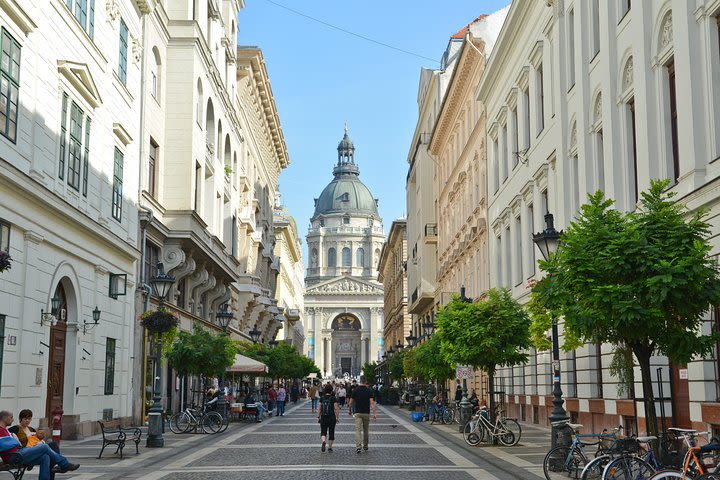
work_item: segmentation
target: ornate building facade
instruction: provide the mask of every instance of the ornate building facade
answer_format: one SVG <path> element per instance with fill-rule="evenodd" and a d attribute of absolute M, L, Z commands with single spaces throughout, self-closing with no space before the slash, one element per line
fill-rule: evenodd
<path fill-rule="evenodd" d="M 355 147 L 348 137 L 347 130 L 338 147 L 338 159 L 333 171 L 334 178 L 315 201 L 315 209 L 307 236 L 309 259 L 306 278 L 305 309 L 306 352 L 309 357 L 314 359 L 324 376 L 359 375 L 362 365 L 377 360 L 383 349 L 383 287 L 377 280 L 377 269 L 381 251 L 385 238 L 376 200 L 359 178 L 359 169 L 355 162 Z"/>
<path fill-rule="evenodd" d="M 284 206 L 276 202 L 273 219 L 276 241 L 274 251 L 275 256 L 279 259 L 280 271 L 277 281 L 276 296 L 278 307 L 284 316 L 284 320 L 275 338 L 296 347 L 299 353 L 303 354 L 305 345 L 305 335 L 303 323 L 300 318 L 304 313 L 304 283 L 305 269 L 303 261 L 301 243 L 296 222 Z"/>
<path fill-rule="evenodd" d="M 385 321 L 383 333 L 385 351 L 391 348 L 397 350 L 400 345 L 404 346 L 406 342 L 406 337 L 410 335 L 411 323 L 407 310 L 407 223 L 405 219 L 393 221 L 387 240 L 382 249 L 378 267 L 379 279 L 383 284 L 384 294 L 384 315 Z"/>

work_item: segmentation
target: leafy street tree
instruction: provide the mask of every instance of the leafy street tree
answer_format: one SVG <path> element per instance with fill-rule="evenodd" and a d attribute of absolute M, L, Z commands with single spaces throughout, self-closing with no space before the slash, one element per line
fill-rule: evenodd
<path fill-rule="evenodd" d="M 302 355 L 292 346 L 284 342 L 280 342 L 274 347 L 262 343 L 255 344 L 247 342 L 237 342 L 239 353 L 264 363 L 268 366 L 268 377 L 275 379 L 294 379 L 307 377 L 310 373 L 321 373 L 312 360 Z"/>
<path fill-rule="evenodd" d="M 396 380 L 400 381 L 404 376 L 403 360 L 405 352 L 401 350 L 394 353 L 387 361 L 388 375 L 391 383 Z"/>
<path fill-rule="evenodd" d="M 601 192 L 589 196 L 589 203 L 583 206 L 580 218 L 571 224 L 564 235 L 556 256 L 539 264 L 548 275 L 532 288 L 537 310 L 547 309 L 555 316 L 564 316 L 565 335 L 573 341 L 606 342 L 632 351 L 640 367 L 648 432 L 657 434 L 657 422 L 650 364 L 651 356 L 656 353 L 666 355 L 674 365 L 682 365 L 711 351 L 718 339 L 713 335 L 702 335 L 700 329 L 704 312 L 712 305 L 720 302 L 720 277 L 717 266 L 709 256 L 711 248 L 707 240 L 710 230 L 703 211 L 690 215 L 685 206 L 671 201 L 673 193 L 666 193 L 669 181 L 653 181 L 649 190 L 643 193 L 638 210 L 628 213 L 617 211 Z M 535 330 L 539 331 L 547 325 L 535 325 Z M 535 321 L 548 322 L 542 315 Z"/>
<path fill-rule="evenodd" d="M 365 378 L 368 385 L 375 385 L 377 382 L 375 370 L 377 367 L 376 361 L 371 363 L 365 363 L 362 367 L 362 374 Z"/>
<path fill-rule="evenodd" d="M 221 377 L 229 366 L 233 364 L 237 350 L 234 344 L 226 335 L 220 334 L 215 335 L 198 325 L 195 325 L 193 332 L 180 331 L 165 354 L 169 364 L 180 376 L 197 375 L 202 375 L 206 377 Z"/>
<path fill-rule="evenodd" d="M 452 378 L 455 376 L 455 366 L 447 361 L 445 357 L 441 355 L 440 348 L 440 339 L 438 335 L 432 335 L 428 340 L 415 347 L 404 352 L 403 357 L 403 369 L 406 377 L 422 378 L 426 380 L 434 380 L 438 382 L 443 382 Z"/>
<path fill-rule="evenodd" d="M 528 313 L 511 295 L 507 289 L 490 289 L 485 297 L 475 303 L 465 302 L 457 296 L 435 316 L 437 331 L 436 335 L 440 338 L 440 353 L 452 365 L 459 364 L 468 365 L 483 370 L 488 376 L 488 386 L 490 393 L 490 412 L 494 416 L 494 374 L 498 366 L 510 366 L 527 362 L 528 357 L 524 350 L 530 347 L 529 327 L 531 322 Z"/>

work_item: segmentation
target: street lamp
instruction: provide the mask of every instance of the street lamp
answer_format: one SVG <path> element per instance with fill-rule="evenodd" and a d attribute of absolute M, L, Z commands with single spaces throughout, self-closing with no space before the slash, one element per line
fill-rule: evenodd
<path fill-rule="evenodd" d="M 229 324 L 233 317 L 233 313 L 230 310 L 228 303 L 221 305 L 216 314 L 216 318 L 219 324 L 222 328 L 224 333 L 227 334 L 227 331 Z"/>
<path fill-rule="evenodd" d="M 435 323 L 431 321 L 425 321 L 427 322 L 423 323 L 423 328 L 426 333 L 426 336 L 429 337 L 434 333 L 435 325 Z"/>
<path fill-rule="evenodd" d="M 459 424 L 459 431 L 463 432 L 465 424 L 470 420 L 472 413 L 472 404 L 468 401 L 467 379 L 463 378 L 462 383 L 463 394 L 459 406 L 460 419 Z M 470 298 L 466 297 L 466 290 L 463 284 L 460 289 L 460 293 L 459 297 L 462 302 L 469 303 L 474 301 Z M 492 391 L 490 394 L 493 395 Z M 464 373 L 463 377 L 465 377 Z"/>
<path fill-rule="evenodd" d="M 551 445 L 553 448 L 557 445 L 558 435 L 556 423 L 568 419 L 567 413 L 563 407 L 564 400 L 562 399 L 559 345 L 557 318 L 552 317 L 552 343 L 553 365 L 553 409 L 549 417 L 552 427 Z M 549 212 L 545 214 L 546 228 L 543 232 L 537 233 L 533 235 L 533 241 L 538 247 L 546 261 L 556 254 L 559 246 L 559 240 L 563 233 L 555 230 L 553 223 L 553 215 Z"/>
<path fill-rule="evenodd" d="M 409 336 L 405 337 L 409 348 L 413 348 L 415 346 L 418 339 L 414 334 L 413 329 L 412 328 Z"/>
<path fill-rule="evenodd" d="M 396 350 L 398 353 L 402 351 L 405 347 L 404 346 L 401 342 L 402 341 L 398 340 L 396 346 Z"/>
<path fill-rule="evenodd" d="M 252 342 L 256 344 L 259 340 L 261 335 L 261 333 L 257 328 L 257 324 L 255 324 L 253 330 L 250 331 L 249 334 L 251 338 Z"/>
<path fill-rule="evenodd" d="M 160 332 L 156 332 L 156 353 L 155 378 L 153 406 L 148 410 L 148 435 L 146 446 L 150 448 L 163 447 L 164 445 L 162 416 L 163 412 L 163 408 L 161 402 L 161 389 L 160 385 L 161 369 L 162 336 Z M 150 279 L 150 284 L 153 292 L 158 298 L 158 310 L 162 307 L 171 287 L 175 282 L 175 278 L 165 273 L 163 263 L 157 263 L 158 274 Z"/>

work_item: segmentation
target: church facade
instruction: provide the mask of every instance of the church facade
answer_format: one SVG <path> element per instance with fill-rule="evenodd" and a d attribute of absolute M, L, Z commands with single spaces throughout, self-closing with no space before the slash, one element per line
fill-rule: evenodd
<path fill-rule="evenodd" d="M 333 178 L 315 201 L 315 209 L 306 239 L 309 259 L 306 275 L 305 310 L 306 354 L 313 359 L 324 376 L 359 375 L 363 364 L 376 361 L 383 350 L 383 288 L 377 277 L 377 269 L 381 251 L 385 238 L 382 221 L 378 213 L 377 201 L 359 178 L 359 169 L 355 162 L 355 147 L 346 132 L 338 147 L 338 159 L 333 171 Z"/>

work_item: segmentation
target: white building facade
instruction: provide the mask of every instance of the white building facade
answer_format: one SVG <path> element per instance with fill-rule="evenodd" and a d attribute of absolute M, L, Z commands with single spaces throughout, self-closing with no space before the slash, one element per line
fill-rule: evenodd
<path fill-rule="evenodd" d="M 488 176 L 491 287 L 508 287 L 521 303 L 529 300 L 529 281 L 540 277 L 531 233 L 545 229 L 544 214 L 553 213 L 558 231 L 570 223 L 588 194 L 601 188 L 622 210 L 634 210 L 640 193 L 656 178 L 670 178 L 677 199 L 693 209 L 706 208 L 714 219 L 718 211 L 718 166 L 715 160 L 720 157 L 720 114 L 711 100 L 720 92 L 720 2 L 672 0 L 647 2 L 554 0 L 546 2 L 514 2 L 478 88 L 478 99 L 484 104 L 487 116 Z M 618 390 L 618 381 L 606 371 L 613 354 L 611 345 L 589 345 L 562 356 L 562 383 L 568 414 L 594 432 L 621 423 L 634 432 L 645 430 L 641 401 L 635 402 L 633 392 Z M 699 360 L 686 366 L 670 366 L 665 358 L 654 358 L 654 364 L 662 371 L 668 424 L 705 429 L 720 425 L 718 360 Z M 512 413 L 524 420 L 545 424 L 551 408 L 552 377 L 549 352 L 531 351 L 529 365 L 498 370 L 497 389 L 504 391 Z M 713 232 L 714 255 L 720 252 L 716 227 Z M 712 329 L 718 312 L 713 311 L 706 328 Z M 640 392 L 639 372 L 636 368 L 635 392 Z"/>
<path fill-rule="evenodd" d="M 303 261 L 301 241 L 299 236 L 296 222 L 285 206 L 276 204 L 274 212 L 274 225 L 276 242 L 274 250 L 275 256 L 279 259 L 280 271 L 277 279 L 276 296 L 278 307 L 282 312 L 284 319 L 282 324 L 274 340 L 283 341 L 295 347 L 300 354 L 304 354 L 305 342 L 305 335 L 302 317 L 304 313 L 305 269 Z"/>
<path fill-rule="evenodd" d="M 0 397 L 5 408 L 15 412 L 28 407 L 43 426 L 54 411 L 63 410 L 63 438 L 73 438 L 91 433 L 99 419 L 129 420 L 132 414 L 132 398 L 136 393 L 130 364 L 134 355 L 133 332 L 135 313 L 133 292 L 137 284 L 135 267 L 139 258 L 137 216 L 139 103 L 141 79 L 141 23 L 151 9 L 147 2 L 126 0 L 110 2 L 63 0 L 4 2 L 0 5 L 1 83 L 0 138 L 0 248 L 9 252 L 13 260 L 11 269 L 0 274 L 0 318 L 2 342 L 2 383 Z M 118 292 L 111 285 L 122 285 Z"/>
<path fill-rule="evenodd" d="M 306 354 L 314 360 L 324 376 L 359 375 L 363 364 L 378 361 L 383 349 L 383 289 L 377 278 L 377 268 L 385 237 L 377 206 L 378 202 L 359 178 L 359 169 L 355 162 L 355 147 L 348 137 L 347 130 L 338 147 L 338 161 L 333 170 L 334 178 L 315 201 L 315 209 L 307 236 L 307 243 L 310 260 L 305 281 L 305 329 L 307 340 Z"/>

